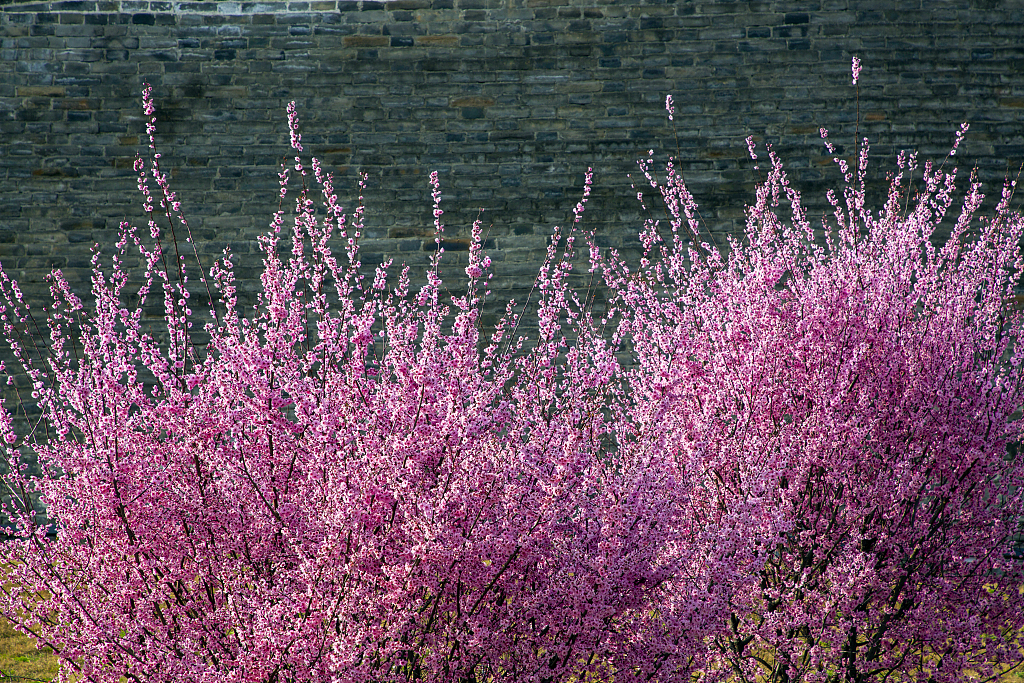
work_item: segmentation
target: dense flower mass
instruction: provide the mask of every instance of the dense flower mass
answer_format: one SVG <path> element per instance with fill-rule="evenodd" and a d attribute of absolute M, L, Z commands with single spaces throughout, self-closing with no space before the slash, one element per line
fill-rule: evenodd
<path fill-rule="evenodd" d="M 189 229 L 155 152 L 153 95 L 143 96 L 152 158 L 135 164 L 150 229 L 146 238 L 125 222 L 108 271 L 95 259 L 91 310 L 55 272 L 43 339 L 15 283 L 0 273 L 5 333 L 28 376 L 41 417 L 27 433 L 16 428 L 17 410 L 0 411 L 8 467 L 0 612 L 62 657 L 62 680 L 165 682 L 490 681 L 952 681 L 1019 661 L 1024 617 L 1020 567 L 1010 551 L 1024 505 L 1021 464 L 1006 447 L 1021 438 L 1021 313 L 1005 305 L 1024 272 L 1020 249 L 1024 220 L 1009 209 L 1013 186 L 1008 183 L 992 217 L 980 218 L 981 188 L 972 181 L 959 216 L 948 219 L 956 174 L 903 156 L 887 202 L 877 215 L 865 207 L 866 140 L 854 170 L 837 157 L 845 182 L 831 218 L 814 227 L 771 148 L 768 174 L 749 209 L 746 234 L 723 250 L 705 241 L 693 199 L 673 161 L 660 181 L 649 158 L 640 166 L 671 217 L 642 227 L 644 257 L 637 267 L 600 248 L 581 222 L 592 178 L 568 228 L 555 230 L 536 284 L 537 337 L 523 341 L 512 303 L 494 332 L 482 333 L 480 315 L 490 269 L 478 223 L 472 226 L 464 293 L 447 297 L 439 274 L 444 226 L 437 175 L 430 176 L 437 247 L 423 285 L 415 288 L 407 268 L 389 278 L 389 262 L 366 275 L 358 257 L 363 205 L 346 214 L 321 163 L 305 164 L 294 103 L 287 110 L 294 159 L 279 174 L 282 201 L 299 179 L 292 224 L 280 210 L 260 242 L 264 265 L 256 313 L 240 310 L 229 253 L 199 278 L 210 307 L 209 344 L 198 347 L 186 269 L 175 235 Z M 605 280 L 611 306 L 598 318 L 569 285 L 570 272 L 582 263 Z M 166 334 L 153 337 L 127 295 L 162 297 Z M 136 292 L 126 262 L 139 253 L 142 277 Z M 953 230 L 942 248 L 931 239 L 945 220 Z M 38 456 L 40 474 L 24 465 L 30 451 Z"/>
<path fill-rule="evenodd" d="M 670 450 L 705 481 L 693 489 L 736 518 L 726 526 L 760 536 L 754 556 L 763 560 L 732 590 L 728 627 L 708 640 L 715 662 L 742 680 L 960 680 L 966 670 L 991 673 L 990 663 L 1018 661 L 1021 622 L 1020 565 L 1008 556 L 1008 541 L 1021 527 L 1021 462 L 1007 458 L 1007 444 L 1020 439 L 1021 381 L 1021 313 L 1006 306 L 1021 275 L 1022 217 L 1007 210 L 1014 184 L 1008 182 L 992 218 L 975 218 L 983 197 L 973 181 L 942 249 L 931 242 L 954 200 L 954 174 L 902 155 L 883 211 L 871 214 L 864 201 L 867 140 L 855 174 L 843 165 L 847 183 L 842 200 L 829 193 L 834 213 L 815 231 L 775 152 L 767 150 L 772 169 L 747 212 L 747 232 L 724 256 L 706 244 L 685 245 L 699 229 L 694 202 L 671 164 L 665 181 L 656 181 L 647 161 L 641 164 L 652 186 L 660 190 L 672 218 L 668 226 L 649 222 L 643 237 L 648 254 L 638 275 L 614 259 L 608 276 L 625 312 L 623 325 L 634 347 L 636 366 L 627 371 L 638 424 L 630 445 Z M 776 534 L 757 527 L 754 513 L 776 525 Z M 791 215 L 785 222 L 776 211 L 786 203 Z"/>

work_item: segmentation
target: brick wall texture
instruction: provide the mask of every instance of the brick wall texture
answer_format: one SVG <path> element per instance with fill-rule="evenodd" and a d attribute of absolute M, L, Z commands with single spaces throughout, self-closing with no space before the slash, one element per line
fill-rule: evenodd
<path fill-rule="evenodd" d="M 56 265 L 84 290 L 93 243 L 110 250 L 121 218 L 145 225 L 131 165 L 144 137 L 140 97 L 143 82 L 154 85 L 162 156 L 207 260 L 227 246 L 239 255 L 250 290 L 260 262 L 255 240 L 277 208 L 277 172 L 288 147 L 285 105 L 297 101 L 306 149 L 337 174 L 343 202 L 354 206 L 357 173 L 368 173 L 363 261 L 372 264 L 389 255 L 420 270 L 434 246 L 427 175 L 439 171 L 452 263 L 464 258 L 469 225 L 481 210 L 496 270 L 495 299 L 526 298 L 552 227 L 570 221 L 588 166 L 595 169 L 595 190 L 585 219 L 604 245 L 632 251 L 642 212 L 628 178 L 639 156 L 676 154 L 710 231 L 736 230 L 758 174 L 747 157 L 745 136 L 775 145 L 813 208 L 839 177 L 817 134 L 824 125 L 845 156 L 851 154 L 856 130 L 871 139 L 876 192 L 900 148 L 942 159 L 961 121 L 972 125 L 956 160 L 976 167 L 993 194 L 1024 157 L 1024 3 L 993 0 L 675 0 L 438 0 L 267 2 L 208 2 L 85 0 L 28 3 L 0 1 L 0 260 L 32 298 L 43 295 L 44 274 Z M 852 54 L 864 60 L 859 96 L 849 80 Z M 676 119 L 670 124 L 663 108 L 666 93 L 675 97 Z"/>

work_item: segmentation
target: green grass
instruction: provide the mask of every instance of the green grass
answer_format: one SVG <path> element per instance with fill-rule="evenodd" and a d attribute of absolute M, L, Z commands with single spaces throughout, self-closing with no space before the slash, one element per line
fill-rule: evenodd
<path fill-rule="evenodd" d="M 0 675 L 4 680 L 19 681 L 51 681 L 58 673 L 58 660 L 48 649 L 38 650 L 31 639 L 17 632 L 7 620 L 0 617 Z"/>
<path fill-rule="evenodd" d="M 6 619 L 0 617 L 0 680 L 16 682 L 27 681 L 39 681 L 45 683 L 53 680 L 58 673 L 58 659 L 48 650 L 38 650 L 31 639 L 17 632 Z M 1024 667 L 1019 667 L 1012 672 L 998 679 L 999 683 L 1024 683 Z"/>

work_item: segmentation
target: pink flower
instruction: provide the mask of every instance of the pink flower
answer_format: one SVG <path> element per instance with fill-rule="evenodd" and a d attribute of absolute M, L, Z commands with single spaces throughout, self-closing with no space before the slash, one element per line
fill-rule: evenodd
<path fill-rule="evenodd" d="M 464 282 L 444 283 L 440 180 L 429 178 L 437 246 L 418 291 L 407 267 L 392 275 L 388 261 L 367 274 L 359 261 L 364 175 L 355 209 L 345 210 L 319 160 L 259 241 L 263 266 L 257 307 L 239 311 L 230 253 L 200 271 L 200 286 L 190 288 L 183 254 L 171 250 L 153 206 L 172 207 L 195 247 L 156 151 L 135 166 L 149 233 L 122 222 L 110 259 L 93 253 L 92 301 L 84 303 L 58 271 L 50 279 L 54 304 L 40 320 L 9 275 L 0 268 L 0 325 L 21 368 L 19 382 L 0 365 L 31 406 L 0 405 L 0 445 L 6 457 L 0 612 L 54 651 L 85 681 L 324 683 L 331 681 L 661 681 L 765 679 L 764 660 L 790 681 L 921 677 L 953 683 L 968 669 L 985 678 L 1021 658 L 1022 566 L 1009 552 L 1024 511 L 1024 462 L 1007 456 L 1007 443 L 1020 442 L 1024 316 L 1004 306 L 1024 272 L 1024 218 L 1010 211 L 1011 182 L 991 218 L 979 214 L 983 196 L 973 176 L 944 247 L 931 240 L 954 198 L 956 176 L 928 163 L 910 180 L 917 158 L 902 156 L 884 207 L 866 206 L 866 140 L 855 170 L 842 161 L 839 187 L 826 195 L 833 212 L 818 232 L 770 144 L 766 179 L 755 188 L 743 238 L 716 249 L 676 160 L 656 174 L 652 154 L 638 163 L 661 215 L 642 225 L 640 264 L 601 247 L 583 221 L 594 178 L 588 168 L 571 225 L 555 228 L 528 303 L 539 333 L 529 340 L 519 336 L 523 307 L 488 322 L 480 280 L 490 268 L 481 218 L 471 226 Z M 293 103 L 288 123 L 297 170 L 305 169 Z M 140 314 L 150 296 L 164 306 L 159 330 Z M 197 306 L 210 306 L 203 339 L 196 334 Z M 290 163 L 279 174 L 281 201 L 287 196 Z M 583 247 L 589 255 L 590 275 L 576 273 Z"/>

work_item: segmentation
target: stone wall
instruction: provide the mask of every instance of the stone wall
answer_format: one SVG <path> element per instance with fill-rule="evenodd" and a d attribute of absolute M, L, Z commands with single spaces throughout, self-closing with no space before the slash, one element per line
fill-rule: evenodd
<path fill-rule="evenodd" d="M 850 155 L 856 130 L 870 138 L 879 182 L 902 147 L 942 159 L 963 120 L 972 128 L 956 160 L 975 165 L 992 192 L 1024 159 L 1024 3 L 989 0 L 835 0 L 736 2 L 709 0 L 445 0 L 254 2 L 91 0 L 27 2 L 0 2 L 0 260 L 32 298 L 42 295 L 43 275 L 56 265 L 83 289 L 93 242 L 111 250 L 117 224 L 124 217 L 145 225 L 131 163 L 144 146 L 140 94 L 144 81 L 154 85 L 160 149 L 207 261 L 228 245 L 242 260 L 241 275 L 253 278 L 259 261 L 254 239 L 277 209 L 277 171 L 289 148 L 284 106 L 297 100 L 306 150 L 338 174 L 343 201 L 353 207 L 357 172 L 368 173 L 364 262 L 379 262 L 386 254 L 420 269 L 434 246 L 427 177 L 435 169 L 442 183 L 449 252 L 458 260 L 471 222 L 481 210 L 497 272 L 496 298 L 525 297 L 553 225 L 570 221 L 588 166 L 595 169 L 595 190 L 585 218 L 604 244 L 631 250 L 642 214 L 627 176 L 648 149 L 677 156 L 710 231 L 735 230 L 756 177 L 743 138 L 774 143 L 812 204 L 839 177 L 818 136 L 820 126 Z M 849 82 L 852 54 L 864 62 L 859 95 Z M 666 94 L 674 94 L 677 110 L 671 125 L 663 108 Z"/>

